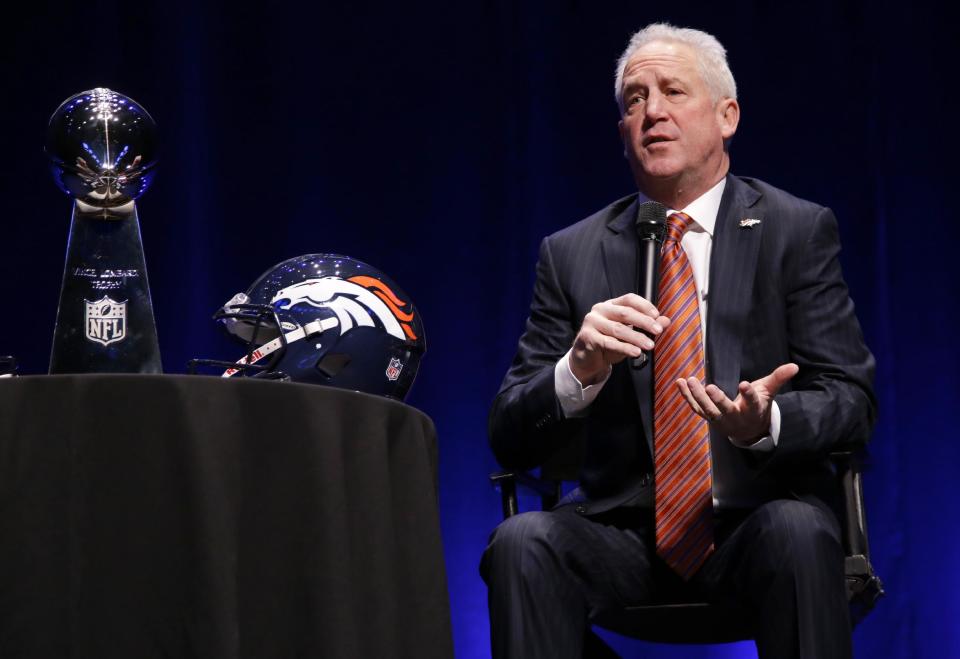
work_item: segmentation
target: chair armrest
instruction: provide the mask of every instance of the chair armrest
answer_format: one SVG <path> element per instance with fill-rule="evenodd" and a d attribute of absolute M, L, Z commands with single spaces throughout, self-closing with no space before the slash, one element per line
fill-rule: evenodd
<path fill-rule="evenodd" d="M 848 598 L 851 603 L 851 615 L 855 624 L 864 618 L 884 594 L 882 582 L 876 574 L 870 561 L 869 545 L 862 487 L 862 466 L 859 452 L 855 450 L 839 450 L 831 453 L 830 457 L 840 482 L 843 505 L 843 538 L 845 546 L 845 570 Z"/>
<path fill-rule="evenodd" d="M 495 489 L 499 489 L 501 496 L 502 511 L 505 519 L 518 513 L 517 484 L 540 495 L 542 510 L 548 510 L 556 505 L 561 495 L 561 482 L 548 479 L 542 479 L 522 471 L 503 471 L 491 474 L 489 478 Z"/>
<path fill-rule="evenodd" d="M 832 451 L 830 458 L 840 483 L 840 491 L 843 502 L 843 536 L 844 548 L 848 556 L 870 556 L 870 546 L 867 534 L 867 516 L 863 501 L 863 468 L 858 451 Z"/>
<path fill-rule="evenodd" d="M 858 454 L 851 450 L 833 451 L 829 456 L 837 475 L 840 484 L 843 507 L 843 519 L 841 520 L 843 527 L 845 549 L 848 555 L 860 555 L 869 556 L 869 547 L 862 487 L 862 465 Z"/>
<path fill-rule="evenodd" d="M 511 517 L 519 512 L 517 499 L 515 474 L 512 472 L 495 472 L 489 476 L 491 484 L 494 488 L 499 490 L 501 496 L 502 514 L 504 519 Z"/>

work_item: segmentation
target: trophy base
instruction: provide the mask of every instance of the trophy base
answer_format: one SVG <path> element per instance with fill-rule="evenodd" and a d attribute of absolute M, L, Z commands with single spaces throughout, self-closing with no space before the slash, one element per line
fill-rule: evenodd
<path fill-rule="evenodd" d="M 49 374 L 82 373 L 162 373 L 161 359 L 136 207 L 131 201 L 128 207 L 112 208 L 109 212 L 78 203 L 74 206 L 49 370 Z"/>

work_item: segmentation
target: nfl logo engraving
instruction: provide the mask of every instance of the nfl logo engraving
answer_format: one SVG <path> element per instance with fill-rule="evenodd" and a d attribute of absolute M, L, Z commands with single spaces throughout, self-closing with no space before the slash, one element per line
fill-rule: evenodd
<path fill-rule="evenodd" d="M 93 302 L 85 299 L 85 323 L 86 339 L 107 346 L 124 340 L 126 336 L 126 307 L 127 301 L 119 302 L 107 296 Z"/>
<path fill-rule="evenodd" d="M 396 381 L 401 373 L 403 365 L 398 358 L 391 358 L 388 366 L 386 370 L 386 375 L 389 381 Z"/>

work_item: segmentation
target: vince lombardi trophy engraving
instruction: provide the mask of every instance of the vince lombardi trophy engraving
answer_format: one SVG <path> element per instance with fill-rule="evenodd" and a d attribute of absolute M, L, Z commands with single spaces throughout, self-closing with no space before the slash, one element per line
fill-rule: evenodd
<path fill-rule="evenodd" d="M 161 360 L 135 201 L 150 186 L 157 162 L 156 124 L 146 110 L 130 98 L 105 88 L 98 88 L 69 97 L 52 115 L 47 130 L 46 151 L 56 184 L 75 200 L 49 369 L 49 373 L 161 373 Z"/>

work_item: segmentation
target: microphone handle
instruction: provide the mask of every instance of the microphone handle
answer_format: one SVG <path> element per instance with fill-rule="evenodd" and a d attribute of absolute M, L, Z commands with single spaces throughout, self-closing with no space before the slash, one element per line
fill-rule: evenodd
<path fill-rule="evenodd" d="M 653 235 L 647 235 L 640 238 L 638 282 L 637 288 L 638 294 L 647 300 L 652 304 L 656 305 L 657 301 L 659 272 L 660 250 L 661 243 Z M 652 358 L 650 351 L 644 351 L 639 357 L 631 358 L 631 364 L 634 369 L 642 369 Z M 639 332 L 643 330 L 635 329 Z"/>

